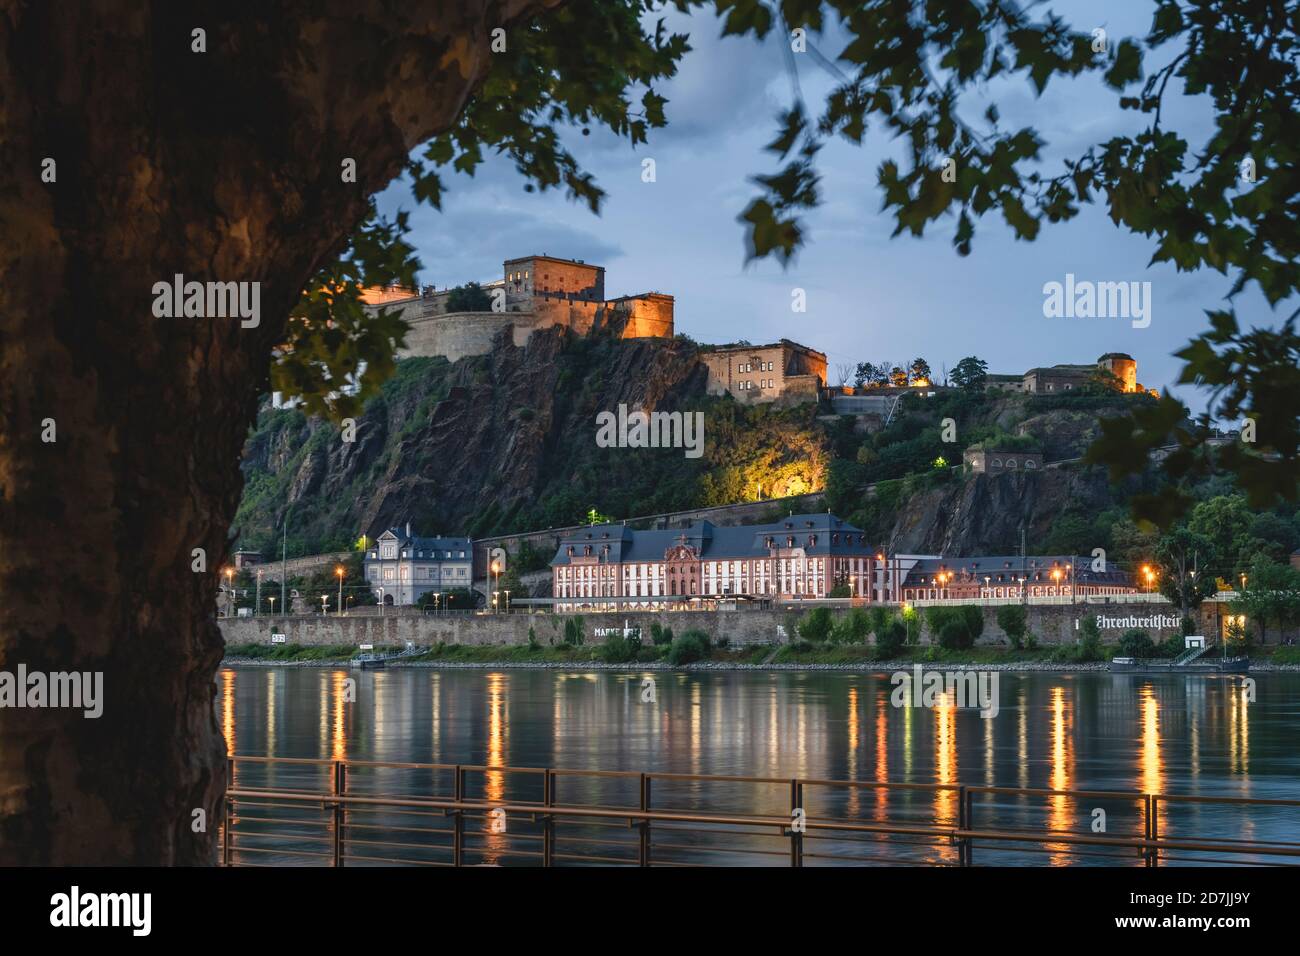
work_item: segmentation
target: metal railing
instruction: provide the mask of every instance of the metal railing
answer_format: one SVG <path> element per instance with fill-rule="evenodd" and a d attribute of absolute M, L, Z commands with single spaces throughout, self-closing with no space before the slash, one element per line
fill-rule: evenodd
<path fill-rule="evenodd" d="M 1162 865 L 1298 865 L 1300 856 L 1300 800 L 1162 795 L 1120 792 L 788 778 L 232 756 L 219 845 L 223 865 L 638 865 L 930 865 L 1019 864 L 1153 866 Z M 1252 839 L 1205 835 L 1244 832 L 1248 821 Z M 1095 833 L 1099 809 L 1105 825 Z"/>

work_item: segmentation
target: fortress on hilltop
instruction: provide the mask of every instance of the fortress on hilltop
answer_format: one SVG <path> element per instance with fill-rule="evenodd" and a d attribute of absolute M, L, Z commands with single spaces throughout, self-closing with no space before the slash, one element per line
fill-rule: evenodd
<path fill-rule="evenodd" d="M 493 339 L 502 329 L 511 328 L 514 345 L 524 345 L 534 330 L 562 325 L 584 335 L 598 328 L 614 328 L 622 338 L 671 338 L 674 334 L 674 297 L 657 291 L 606 299 L 604 268 L 577 260 L 552 257 L 542 254 L 504 261 L 502 278 L 482 285 L 480 310 L 466 311 L 461 307 L 466 290 L 425 288 L 421 290 L 393 287 L 364 289 L 361 295 L 368 308 L 395 311 L 412 327 L 400 356 L 443 356 L 452 361 L 490 352 Z"/>

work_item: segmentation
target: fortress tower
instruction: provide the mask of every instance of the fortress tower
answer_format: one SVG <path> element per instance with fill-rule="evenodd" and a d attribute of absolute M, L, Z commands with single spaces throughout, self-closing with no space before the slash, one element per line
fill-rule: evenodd
<path fill-rule="evenodd" d="M 444 356 L 453 361 L 465 356 L 487 354 L 497 333 L 510 327 L 515 345 L 524 345 L 534 330 L 560 325 L 586 336 L 595 328 L 614 328 L 622 338 L 672 337 L 674 333 L 673 296 L 655 292 L 606 299 L 604 267 L 543 254 L 505 260 L 501 279 L 483 285 L 494 305 L 482 312 L 447 311 L 451 290 L 366 289 L 362 295 L 368 309 L 397 311 L 411 327 L 402 356 Z"/>

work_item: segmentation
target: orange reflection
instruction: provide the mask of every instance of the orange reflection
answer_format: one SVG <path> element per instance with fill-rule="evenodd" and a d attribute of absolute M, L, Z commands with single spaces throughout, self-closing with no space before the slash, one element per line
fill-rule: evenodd
<path fill-rule="evenodd" d="M 331 754 L 331 759 L 336 760 L 346 759 L 346 733 L 344 700 L 347 676 L 341 671 L 334 671 L 333 676 L 333 684 L 331 693 L 334 709 Z"/>
<path fill-rule="evenodd" d="M 508 678 L 499 672 L 488 675 L 487 767 L 500 767 L 506 764 L 508 721 L 505 711 Z M 507 833 L 492 833 L 490 818 L 485 818 L 484 862 L 490 865 L 498 863 L 506 850 Z M 505 775 L 500 771 L 488 771 L 484 772 L 484 796 L 486 801 L 495 804 L 505 800 Z M 506 820 L 507 829 L 510 823 Z"/>
<path fill-rule="evenodd" d="M 1071 784 L 1073 755 L 1070 746 L 1071 715 L 1068 709 L 1063 687 L 1052 687 L 1051 696 L 1052 717 L 1051 734 L 1051 769 L 1049 785 L 1051 790 L 1068 790 Z M 1064 832 L 1073 828 L 1073 800 L 1063 794 L 1050 797 L 1048 826 L 1050 830 Z M 1065 865 L 1069 862 L 1068 845 L 1050 845 L 1046 848 L 1056 851 L 1050 859 L 1051 865 Z"/>
<path fill-rule="evenodd" d="M 888 745 L 887 696 L 883 693 L 877 697 L 876 706 L 875 737 L 875 778 L 877 782 L 884 783 L 888 782 Z M 887 819 L 888 799 L 888 789 L 879 786 L 876 790 L 876 806 L 874 818 L 879 821 Z"/>
<path fill-rule="evenodd" d="M 235 685 L 236 675 L 233 669 L 228 668 L 222 672 L 222 721 L 223 733 L 227 747 L 227 753 L 233 755 L 236 751 L 235 720 Z"/>
<path fill-rule="evenodd" d="M 848 780 L 856 782 L 858 777 L 859 719 L 858 710 L 858 693 L 856 687 L 850 687 L 848 698 L 848 756 L 847 760 Z M 849 787 L 848 791 L 847 812 L 855 816 L 860 812 L 860 803 L 861 791 L 855 787 Z"/>
<path fill-rule="evenodd" d="M 1249 708 L 1245 688 L 1230 680 L 1227 687 L 1228 735 L 1228 745 L 1229 767 L 1232 772 L 1244 774 L 1248 772 L 1249 760 Z"/>
<path fill-rule="evenodd" d="M 936 698 L 934 710 L 936 723 L 935 732 L 935 768 L 936 782 L 943 785 L 956 783 L 958 762 L 955 727 L 955 692 L 947 691 Z M 957 790 L 941 790 L 936 792 L 936 822 L 941 824 L 956 822 L 958 795 Z"/>

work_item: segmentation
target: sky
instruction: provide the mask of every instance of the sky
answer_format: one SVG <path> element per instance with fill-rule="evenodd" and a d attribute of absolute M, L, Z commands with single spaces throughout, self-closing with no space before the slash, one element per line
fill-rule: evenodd
<path fill-rule="evenodd" d="M 904 364 L 923 356 L 937 375 L 969 354 L 984 358 L 995 373 L 1019 373 L 1031 367 L 1092 362 L 1107 351 L 1134 355 L 1141 384 L 1174 393 L 1200 411 L 1205 396 L 1175 382 L 1183 364 L 1171 354 L 1206 327 L 1205 309 L 1225 308 L 1232 279 L 1211 270 L 1180 274 L 1169 264 L 1148 265 L 1155 242 L 1112 225 L 1101 205 L 1086 206 L 1070 223 L 1045 224 L 1034 242 L 1018 241 L 999 216 L 977 221 L 973 252 L 960 258 L 951 243 L 956 218 L 939 219 L 922 237 L 892 236 L 894 217 L 884 210 L 875 172 L 882 159 L 902 154 L 880 126 L 873 127 L 861 147 L 835 140 L 820 153 L 822 206 L 804 218 L 805 245 L 788 267 L 775 260 L 745 263 L 744 228 L 736 218 L 757 192 L 747 177 L 776 170 L 775 157 L 764 151 L 794 95 L 781 36 L 721 38 L 721 22 L 706 10 L 688 16 L 669 9 L 663 15 L 670 30 L 689 34 L 691 46 L 675 77 L 657 90 L 667 98 L 668 125 L 636 148 L 606 132 L 565 135 L 565 142 L 608 195 L 599 216 L 555 190 L 529 193 L 508 159 L 490 158 L 473 177 L 448 174 L 442 211 L 417 204 L 400 179 L 379 196 L 380 212 L 411 211 L 411 240 L 422 262 L 419 282 L 443 287 L 501 278 L 503 260 L 537 253 L 604 265 L 608 297 L 656 290 L 674 295 L 676 329 L 702 343 L 791 339 L 827 353 L 832 384 L 838 366 L 866 361 Z M 1041 169 L 1054 175 L 1062 158 L 1142 125 L 1138 114 L 1119 110 L 1116 96 L 1095 77 L 1051 82 L 1041 98 L 1021 73 L 992 83 L 986 94 L 998 104 L 1004 127 L 1031 124 L 1048 144 Z M 1044 283 L 1064 281 L 1068 272 L 1079 280 L 1151 282 L 1150 326 L 1136 329 L 1128 318 L 1044 318 Z M 1153 5 L 1142 0 L 1094 0 L 1046 5 L 1082 32 L 1101 26 L 1111 38 L 1146 35 Z M 1212 129 L 1208 100 L 1175 94 L 1172 83 L 1163 117 L 1197 148 Z M 799 89 L 816 112 L 835 81 L 808 56 L 795 55 Z M 1276 325 L 1290 309 L 1274 311 L 1252 285 L 1231 302 L 1245 325 Z M 809 42 L 831 60 L 844 46 L 843 35 L 829 29 Z M 642 182 L 642 159 L 655 159 L 656 182 Z M 792 289 L 805 290 L 806 313 L 792 311 Z M 962 114 L 977 119 L 984 105 L 973 101 Z"/>

